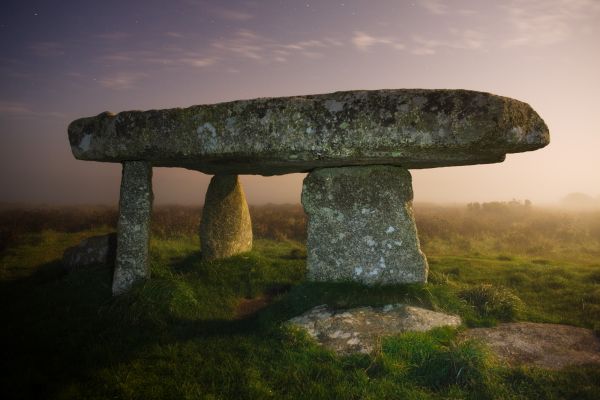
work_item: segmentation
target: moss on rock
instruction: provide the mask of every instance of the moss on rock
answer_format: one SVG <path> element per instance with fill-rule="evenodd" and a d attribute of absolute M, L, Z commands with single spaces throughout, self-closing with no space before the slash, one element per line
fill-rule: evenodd
<path fill-rule="evenodd" d="M 497 162 L 504 160 L 504 154 L 538 149 L 549 143 L 548 128 L 536 112 L 527 104 L 516 100 L 487 93 L 462 90 L 395 89 L 389 90 L 339 92 L 327 94 L 277 98 L 266 98 L 162 110 L 120 112 L 116 115 L 106 113 L 74 121 L 69 127 L 69 138 L 74 156 L 84 160 L 106 161 L 147 160 L 158 166 L 178 166 L 215 174 L 259 174 L 268 175 L 310 171 L 314 168 L 374 164 L 398 165 L 407 168 L 422 168 Z"/>

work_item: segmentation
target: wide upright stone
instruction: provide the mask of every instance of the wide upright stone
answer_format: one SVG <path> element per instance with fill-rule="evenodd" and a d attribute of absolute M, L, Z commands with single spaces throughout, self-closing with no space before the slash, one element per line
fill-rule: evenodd
<path fill-rule="evenodd" d="M 327 168 L 314 170 L 305 178 L 302 193 L 302 203 L 308 216 L 307 261 L 308 279 L 319 281 L 357 281 L 368 285 L 425 282 L 427 278 L 428 266 L 425 255 L 421 252 L 412 210 L 412 189 L 410 173 L 405 168 L 390 166 L 366 166 L 362 167 Z"/>
<path fill-rule="evenodd" d="M 237 175 L 217 175 L 212 178 L 207 191 L 200 228 L 200 236 L 203 260 L 212 260 L 224 258 L 252 250 L 252 229 L 250 216 L 244 192 Z"/>
<path fill-rule="evenodd" d="M 153 199 L 152 184 L 152 165 L 142 161 L 129 161 L 123 163 L 122 179 L 120 192 L 117 251 L 112 289 L 114 296 L 123 293 L 130 289 L 133 284 L 149 276 L 149 249 L 150 223 Z"/>

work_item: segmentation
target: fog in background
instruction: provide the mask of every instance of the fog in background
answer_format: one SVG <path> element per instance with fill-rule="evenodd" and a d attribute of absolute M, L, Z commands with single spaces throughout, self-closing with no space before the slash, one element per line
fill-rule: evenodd
<path fill-rule="evenodd" d="M 330 92 L 340 90 L 394 88 L 460 88 L 490 92 L 519 99 L 532 105 L 550 127 L 551 145 L 539 151 L 510 155 L 503 164 L 412 170 L 416 202 L 454 202 L 530 200 L 535 204 L 558 203 L 570 193 L 586 193 L 595 202 L 600 194 L 600 119 L 598 115 L 600 84 L 600 2 L 592 0 L 470 1 L 271 1 L 144 1 L 62 2 L 4 0 L 0 20 L 0 188 L 0 202 L 63 204 L 117 204 L 120 179 L 120 165 L 77 161 L 70 152 L 65 128 L 71 120 L 105 111 L 178 107 L 240 99 Z M 210 177 L 192 170 L 155 168 L 154 187 L 157 203 L 202 204 Z M 302 174 L 273 177 L 241 177 L 250 204 L 299 202 Z"/>

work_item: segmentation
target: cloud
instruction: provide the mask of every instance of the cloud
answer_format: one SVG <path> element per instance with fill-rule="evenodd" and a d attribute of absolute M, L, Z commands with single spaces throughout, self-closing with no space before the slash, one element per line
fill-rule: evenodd
<path fill-rule="evenodd" d="M 266 52 L 269 47 L 273 45 L 273 41 L 269 39 L 264 38 L 249 30 L 241 30 L 229 38 L 219 40 L 212 42 L 212 47 L 216 49 L 246 58 L 257 60 L 262 60 L 266 59 Z"/>
<path fill-rule="evenodd" d="M 329 49 L 344 46 L 344 42 L 332 37 L 311 38 L 294 41 L 281 41 L 261 35 L 248 29 L 241 29 L 225 37 L 208 41 L 198 40 L 194 37 L 183 37 L 176 45 L 164 46 L 160 48 L 127 50 L 110 50 L 96 57 L 96 61 L 102 63 L 107 67 L 119 67 L 123 70 L 132 70 L 133 68 L 162 66 L 175 67 L 207 68 L 239 59 L 250 60 L 261 64 L 276 63 L 284 63 L 293 58 L 302 57 L 308 59 L 316 59 L 324 57 Z M 120 87 L 129 88 L 134 83 L 137 77 L 130 74 L 126 76 L 116 75 L 103 79 L 103 86 L 114 88 Z"/>
<path fill-rule="evenodd" d="M 513 0 L 504 8 L 508 14 L 508 24 L 513 27 L 514 35 L 504 41 L 504 47 L 525 46 L 543 46 L 555 44 L 565 41 L 579 29 L 584 29 L 592 24 L 596 24 L 600 15 L 600 2 L 596 0 Z"/>
<path fill-rule="evenodd" d="M 448 11 L 448 6 L 441 0 L 419 0 L 418 4 L 429 12 L 433 14 L 440 15 L 446 14 Z"/>
<path fill-rule="evenodd" d="M 129 33 L 118 31 L 114 31 L 116 32 L 108 32 L 100 34 L 95 35 L 93 36 L 100 39 L 111 40 L 121 40 L 127 38 L 131 36 Z"/>
<path fill-rule="evenodd" d="M 134 72 L 120 72 L 115 74 L 101 78 L 98 82 L 104 87 L 109 89 L 118 90 L 124 90 L 133 88 L 136 83 L 141 80 L 148 75 L 144 73 Z"/>
<path fill-rule="evenodd" d="M 481 32 L 469 29 L 460 30 L 456 29 L 450 29 L 450 32 L 453 36 L 449 42 L 444 43 L 444 45 L 451 48 L 460 49 L 474 50 L 483 48 L 484 42 L 484 36 Z"/>
<path fill-rule="evenodd" d="M 124 52 L 111 52 L 113 53 L 108 53 L 103 55 L 99 57 L 99 60 L 105 62 L 127 62 L 134 61 L 135 59 L 133 54 L 132 53 Z"/>
<path fill-rule="evenodd" d="M 177 39 L 184 38 L 184 35 L 182 33 L 171 31 L 167 32 L 165 32 L 165 36 L 173 38 L 179 38 Z"/>
<path fill-rule="evenodd" d="M 388 45 L 397 49 L 403 49 L 405 46 L 401 43 L 393 40 L 387 37 L 376 37 L 361 31 L 355 31 L 352 40 L 352 42 L 356 48 L 362 51 L 366 51 L 369 48 L 375 45 Z"/>
<path fill-rule="evenodd" d="M 253 19 L 254 15 L 244 11 L 229 9 L 221 8 L 213 9 L 212 13 L 218 17 L 222 19 L 241 22 L 242 21 L 247 21 Z"/>
<path fill-rule="evenodd" d="M 241 22 L 250 20 L 254 18 L 254 14 L 243 10 L 223 7 L 215 6 L 214 2 L 212 3 L 206 0 L 182 0 L 187 4 L 192 7 L 201 9 L 203 13 L 207 13 L 217 18 L 232 21 Z M 245 2 L 245 6 L 256 6 L 249 3 L 250 2 Z"/>
<path fill-rule="evenodd" d="M 410 50 L 412 54 L 419 55 L 431 55 L 435 54 L 439 48 L 445 48 L 465 50 L 475 50 L 482 49 L 484 45 L 484 35 L 478 31 L 466 29 L 467 30 L 449 29 L 450 36 L 447 40 L 439 40 L 427 38 L 417 35 L 413 36 L 413 45 Z"/>
<path fill-rule="evenodd" d="M 469 50 L 475 50 L 483 48 L 484 44 L 484 35 L 477 31 L 468 29 L 464 30 L 450 29 L 444 40 L 429 38 L 419 35 L 413 35 L 412 39 L 412 43 L 406 45 L 400 42 L 399 39 L 391 37 L 375 36 L 359 31 L 355 32 L 351 41 L 356 48 L 361 51 L 365 51 L 375 45 L 389 46 L 397 50 L 406 50 L 415 55 L 431 55 L 436 54 L 437 50 L 441 48 L 445 48 Z"/>
<path fill-rule="evenodd" d="M 45 42 L 39 42 L 31 44 L 29 48 L 36 56 L 43 57 L 54 57 L 61 56 L 65 54 L 65 48 L 62 43 L 56 42 L 47 41 Z"/>
<path fill-rule="evenodd" d="M 460 15 L 465 16 L 470 16 L 479 14 L 478 11 L 471 9 L 460 9 L 456 12 Z"/>
<path fill-rule="evenodd" d="M 182 58 L 180 61 L 193 67 L 204 68 L 202 67 L 207 67 L 213 65 L 218 61 L 216 58 L 212 57 L 191 57 L 189 58 Z"/>
<path fill-rule="evenodd" d="M 51 112 L 34 110 L 31 106 L 21 102 L 5 101 L 0 101 L 0 115 L 2 116 L 24 118 L 65 118 L 65 114 L 57 112 Z"/>
<path fill-rule="evenodd" d="M 321 52 L 329 48 L 343 45 L 343 43 L 333 38 L 312 39 L 292 42 L 281 42 L 258 34 L 249 30 L 239 30 L 230 37 L 213 41 L 210 46 L 217 52 L 218 59 L 225 59 L 232 56 L 253 60 L 260 63 L 279 62 L 287 62 L 289 58 L 299 55 L 308 58 L 319 58 L 325 55 Z"/>

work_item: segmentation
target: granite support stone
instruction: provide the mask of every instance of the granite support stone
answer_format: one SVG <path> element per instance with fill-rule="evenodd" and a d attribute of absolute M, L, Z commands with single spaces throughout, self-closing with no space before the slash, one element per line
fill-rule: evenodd
<path fill-rule="evenodd" d="M 302 203 L 308 216 L 307 259 L 308 279 L 316 281 L 354 281 L 369 285 L 426 282 L 428 267 L 426 258 L 421 251 L 412 210 L 412 186 L 410 172 L 402 167 L 375 165 L 360 167 L 324 168 L 313 171 L 303 180 Z"/>
<path fill-rule="evenodd" d="M 250 215 L 244 192 L 241 184 L 237 175 L 215 175 L 211 180 L 206 195 L 202 218 L 200 226 L 200 236 L 203 260 L 213 260 L 225 258 L 251 250 L 253 237 Z"/>
<path fill-rule="evenodd" d="M 136 282 L 149 277 L 149 248 L 150 224 L 153 200 L 152 183 L 152 164 L 142 161 L 128 161 L 123 163 L 122 177 L 120 193 L 117 247 L 117 251 L 112 289 L 113 295 L 119 295 L 129 290 Z"/>

